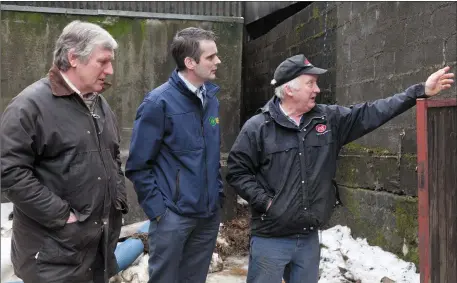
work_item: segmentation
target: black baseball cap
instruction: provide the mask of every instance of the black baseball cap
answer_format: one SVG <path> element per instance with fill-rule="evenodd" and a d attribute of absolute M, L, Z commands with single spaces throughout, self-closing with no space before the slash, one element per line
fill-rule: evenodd
<path fill-rule="evenodd" d="M 274 78 L 271 82 L 272 86 L 277 87 L 292 80 L 301 75 L 306 74 L 311 74 L 318 75 L 323 74 L 328 71 L 325 69 L 318 68 L 312 65 L 309 61 L 303 54 L 299 54 L 291 57 L 282 62 L 276 69 L 274 73 Z"/>

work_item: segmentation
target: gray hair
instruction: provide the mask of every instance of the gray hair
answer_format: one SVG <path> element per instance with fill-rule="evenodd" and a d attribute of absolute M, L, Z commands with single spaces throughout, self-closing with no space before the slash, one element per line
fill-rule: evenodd
<path fill-rule="evenodd" d="M 74 20 L 64 28 L 56 43 L 54 54 L 54 63 L 61 71 L 67 71 L 71 66 L 68 57 L 68 52 L 72 49 L 74 50 L 74 54 L 83 62 L 87 62 L 88 59 L 92 52 L 97 46 L 101 46 L 106 49 L 111 50 L 115 50 L 118 46 L 116 40 L 104 29 L 98 25 L 91 23 Z"/>
<path fill-rule="evenodd" d="M 298 77 L 292 80 L 281 85 L 275 88 L 275 94 L 278 98 L 282 100 L 284 97 L 284 90 L 286 86 L 288 86 L 293 89 L 297 89 L 299 84 L 298 79 Z"/>

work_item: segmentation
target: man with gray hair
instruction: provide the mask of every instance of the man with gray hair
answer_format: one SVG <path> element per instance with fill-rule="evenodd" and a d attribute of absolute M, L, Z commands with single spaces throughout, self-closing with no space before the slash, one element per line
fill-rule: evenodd
<path fill-rule="evenodd" d="M 248 201 L 252 211 L 251 228 L 250 255 L 247 283 L 281 283 L 283 278 L 286 283 L 317 283 L 319 276 L 320 248 L 317 230 L 328 222 L 338 201 L 338 190 L 333 180 L 336 170 L 336 161 L 339 152 L 344 145 L 374 130 L 414 106 L 417 98 L 435 96 L 442 90 L 451 88 L 453 74 L 448 72 L 450 67 L 445 67 L 430 75 L 425 83 L 418 84 L 411 86 L 401 93 L 369 103 L 363 103 L 350 107 L 316 104 L 316 98 L 319 93 L 318 77 L 327 71 L 313 66 L 304 55 L 300 54 L 291 57 L 282 62 L 276 69 L 272 83 L 275 88 L 276 97 L 272 98 L 259 113 L 245 123 L 230 152 L 227 163 L 228 168 L 227 179 L 241 197 Z"/>
<path fill-rule="evenodd" d="M 88 283 L 106 283 L 118 268 L 114 254 L 120 231 L 123 213 L 127 213 L 127 207 L 124 177 L 121 167 L 118 126 L 115 115 L 101 94 L 107 87 L 106 77 L 113 74 L 112 62 L 117 43 L 109 33 L 98 25 L 74 20 L 65 27 L 56 43 L 53 64 L 47 76 L 27 87 L 10 102 L 3 114 L 0 125 L 1 159 L 1 190 L 14 205 L 13 215 L 12 260 L 16 275 L 26 283 L 48 282 L 59 283 L 75 282 Z"/>

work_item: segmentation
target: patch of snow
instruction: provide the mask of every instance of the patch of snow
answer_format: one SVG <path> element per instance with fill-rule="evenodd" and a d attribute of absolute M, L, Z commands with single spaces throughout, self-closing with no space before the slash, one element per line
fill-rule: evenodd
<path fill-rule="evenodd" d="M 226 239 L 221 237 L 222 236 L 218 236 L 217 239 L 217 244 L 224 247 L 228 247 L 229 245 L 229 244 Z"/>
<path fill-rule="evenodd" d="M 5 282 L 9 281 L 15 277 L 13 268 L 10 257 L 11 247 L 11 238 L 9 237 L 2 237 L 1 240 L 1 282 Z"/>
<path fill-rule="evenodd" d="M 9 202 L 10 203 L 1 203 L 1 236 L 4 237 L 11 237 L 12 221 L 8 220 L 8 218 L 10 214 L 13 210 L 13 203 Z"/>
<path fill-rule="evenodd" d="M 1 282 L 16 281 L 20 279 L 16 276 L 15 276 L 10 256 L 11 252 L 11 239 L 12 225 L 12 221 L 8 220 L 9 215 L 13 210 L 13 205 L 10 201 L 9 203 L 1 203 L 1 278 Z"/>
<path fill-rule="evenodd" d="M 209 268 L 208 273 L 212 273 L 222 271 L 224 266 L 222 259 L 217 253 L 213 253 L 212 256 L 211 262 Z"/>
<path fill-rule="evenodd" d="M 244 283 L 246 282 L 246 278 L 244 277 L 235 275 L 218 273 L 212 273 L 214 274 L 210 274 L 207 278 L 206 283 Z"/>
<path fill-rule="evenodd" d="M 416 271 L 414 263 L 406 262 L 389 252 L 384 251 L 380 248 L 376 246 L 370 246 L 365 239 L 352 239 L 350 228 L 338 225 L 337 226 L 321 232 L 321 260 L 320 264 L 321 276 L 319 283 L 327 283 L 344 282 L 345 276 L 351 276 L 353 280 L 361 280 L 361 282 L 379 282 L 383 277 L 387 277 L 399 283 L 416 283 L 420 282 L 420 275 Z M 340 272 L 346 270 L 350 273 Z"/>
<path fill-rule="evenodd" d="M 148 271 L 148 263 L 149 257 L 147 254 L 139 257 L 141 258 L 135 262 L 138 264 L 133 264 L 128 268 L 122 272 L 121 271 L 122 282 L 137 283 L 147 283 L 149 278 Z"/>
<path fill-rule="evenodd" d="M 239 196 L 237 196 L 237 203 L 243 206 L 248 206 L 248 202 Z"/>

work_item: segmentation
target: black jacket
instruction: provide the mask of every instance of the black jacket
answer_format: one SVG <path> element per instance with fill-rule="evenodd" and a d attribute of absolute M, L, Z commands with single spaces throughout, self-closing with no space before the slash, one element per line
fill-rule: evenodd
<path fill-rule="evenodd" d="M 335 105 L 317 105 L 302 117 L 302 121 L 299 127 L 290 121 L 279 109 L 279 100 L 275 97 L 267 103 L 260 113 L 248 120 L 242 128 L 232 148 L 227 161 L 228 171 L 226 179 L 235 189 L 240 196 L 249 202 L 252 214 L 251 225 L 252 234 L 267 237 L 276 237 L 307 233 L 311 230 L 316 229 L 327 223 L 336 203 L 336 188 L 331 180 L 335 177 L 337 157 L 342 146 L 372 131 L 415 105 L 417 98 L 424 96 L 424 85 L 418 84 L 409 88 L 404 92 L 385 99 L 381 99 L 371 103 L 363 103 L 349 108 Z M 266 211 L 268 203 L 272 198 L 271 207 Z"/>
<path fill-rule="evenodd" d="M 102 271 L 106 270 L 104 282 L 108 282 L 108 277 L 116 273 L 118 268 L 114 254 L 120 231 L 123 212 L 127 210 L 124 176 L 120 166 L 119 135 L 115 116 L 104 98 L 100 94 L 97 98 L 94 118 L 90 113 L 83 100 L 66 85 L 58 70 L 54 66 L 47 77 L 29 86 L 13 99 L 3 114 L 0 127 L 1 155 L 1 190 L 14 205 L 14 213 L 11 255 L 15 273 L 27 283 L 43 283 L 88 282 L 93 278 L 91 266 L 99 247 L 104 253 L 104 266 L 98 266 Z M 78 222 L 66 224 L 70 211 L 75 212 Z"/>

